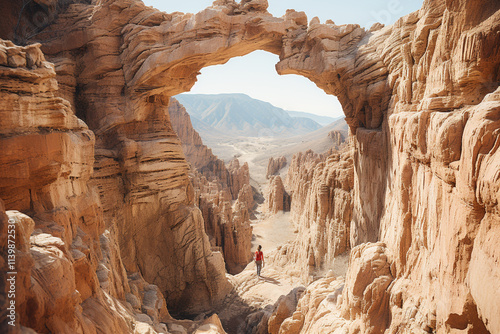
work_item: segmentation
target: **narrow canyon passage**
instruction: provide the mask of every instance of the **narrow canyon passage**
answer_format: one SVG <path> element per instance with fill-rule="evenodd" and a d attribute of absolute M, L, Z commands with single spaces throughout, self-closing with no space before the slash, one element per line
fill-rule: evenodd
<path fill-rule="evenodd" d="M 203 213 L 207 212 L 207 204 L 211 214 L 205 214 L 207 233 L 215 245 L 221 245 L 214 248 L 223 252 L 227 263 L 239 253 L 253 254 L 258 245 L 262 245 L 265 256 L 265 266 L 262 271 L 262 278 L 257 278 L 255 265 L 250 257 L 241 257 L 240 268 L 235 275 L 227 275 L 234 289 L 214 311 L 218 314 L 226 331 L 230 333 L 246 332 L 246 318 L 251 314 L 267 308 L 272 308 L 281 295 L 286 295 L 294 288 L 300 285 L 300 277 L 294 277 L 285 272 L 279 265 L 274 264 L 272 259 L 278 248 L 295 239 L 296 235 L 290 212 L 269 212 L 267 195 L 270 182 L 266 177 L 266 167 L 263 162 L 269 158 L 269 150 L 278 146 L 273 138 L 247 138 L 235 139 L 227 142 L 219 141 L 219 148 L 213 153 L 221 153 L 227 157 L 236 156 L 239 162 L 231 160 L 225 164 L 229 172 L 239 174 L 239 170 L 245 166 L 243 183 L 251 186 L 254 200 L 249 208 L 245 207 L 240 211 L 239 203 L 241 199 L 223 202 L 219 201 L 220 193 L 208 196 L 203 194 L 209 189 L 223 191 L 223 187 L 218 181 L 212 181 L 212 186 L 200 191 L 200 196 L 207 198 L 208 202 L 202 201 L 198 202 Z M 198 138 L 197 134 L 190 124 L 189 117 L 182 106 L 174 102 L 170 109 L 172 124 L 180 137 L 188 160 L 194 168 L 201 170 L 206 175 L 214 175 L 207 172 L 208 161 L 218 161 L 217 165 L 225 165 L 222 161 L 215 158 L 199 139 L 194 142 L 189 141 L 194 137 Z M 223 207 L 231 206 L 233 216 L 248 216 L 246 222 L 238 220 L 233 225 L 231 236 L 237 233 L 236 241 L 243 245 L 237 249 L 230 245 L 230 238 L 226 235 L 227 225 L 231 220 L 225 216 Z M 241 234 L 241 224 L 247 224 L 252 234 Z M 194 189 L 201 189 L 196 180 L 200 177 L 194 177 Z M 228 178 L 240 184 L 241 176 Z M 218 214 L 222 219 L 213 217 Z M 265 157 L 258 157 L 264 153 Z M 217 170 L 224 169 L 217 166 Z M 230 144 L 231 150 L 227 149 Z M 247 209 L 250 215 L 246 214 Z"/>

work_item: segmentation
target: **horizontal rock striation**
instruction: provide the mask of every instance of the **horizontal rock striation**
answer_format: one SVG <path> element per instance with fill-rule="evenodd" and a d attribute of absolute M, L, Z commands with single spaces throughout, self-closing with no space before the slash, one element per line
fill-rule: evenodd
<path fill-rule="evenodd" d="M 106 226 L 99 196 L 90 183 L 93 172 L 95 137 L 85 124 L 75 116 L 68 101 L 57 96 L 58 84 L 53 64 L 46 61 L 39 44 L 21 47 L 7 41 L 0 40 L 0 144 L 2 151 L 0 158 L 0 217 L 2 255 L 6 255 L 15 240 L 15 261 L 11 262 L 1 256 L 0 265 L 4 279 L 7 272 L 16 272 L 16 298 L 17 326 L 28 327 L 40 333 L 96 332 L 97 329 L 108 332 L 132 332 L 134 327 L 159 332 L 165 328 L 159 323 L 171 320 L 162 292 L 154 285 L 147 284 L 147 289 L 137 287 L 146 284 L 141 275 L 136 272 L 133 281 L 124 268 L 115 228 Z M 2 309 L 6 311 L 9 301 L 2 291 Z M 2 318 L 2 331 L 11 328 Z M 15 231 L 15 239 L 8 237 L 7 231 Z"/>

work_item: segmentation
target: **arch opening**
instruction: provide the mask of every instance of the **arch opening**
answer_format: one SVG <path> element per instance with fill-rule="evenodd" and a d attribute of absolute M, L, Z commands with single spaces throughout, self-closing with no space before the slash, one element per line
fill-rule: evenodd
<path fill-rule="evenodd" d="M 175 97 L 187 110 L 190 115 L 193 126 L 200 134 L 203 141 L 218 157 L 227 162 L 236 157 L 252 166 L 251 172 L 256 180 L 265 181 L 265 165 L 270 157 L 285 155 L 290 161 L 294 153 L 311 149 L 321 154 L 331 149 L 327 143 L 334 143 L 333 136 L 328 136 L 331 131 L 339 130 L 345 139 L 348 132 L 341 104 L 335 96 L 329 95 L 307 78 L 299 75 L 279 75 L 274 65 L 279 62 L 279 57 L 264 51 L 258 50 L 244 56 L 232 58 L 224 64 L 203 68 L 198 75 L 198 80 L 191 90 Z"/>

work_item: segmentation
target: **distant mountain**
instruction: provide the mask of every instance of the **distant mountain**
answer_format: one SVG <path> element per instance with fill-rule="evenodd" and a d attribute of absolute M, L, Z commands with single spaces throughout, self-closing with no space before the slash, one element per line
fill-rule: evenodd
<path fill-rule="evenodd" d="M 230 135 L 253 137 L 289 137 L 309 133 L 317 130 L 322 127 L 319 123 L 308 117 L 292 117 L 286 111 L 267 102 L 254 99 L 244 94 L 219 94 L 215 95 L 203 94 L 183 94 L 175 97 L 186 109 L 193 120 L 193 126 L 198 130 L 197 126 L 202 126 L 206 129 L 199 129 L 200 131 L 207 130 L 207 125 L 220 132 Z"/>
<path fill-rule="evenodd" d="M 329 125 L 330 124 L 344 117 L 342 117 L 332 118 L 334 117 L 322 116 L 313 114 L 305 112 L 291 111 L 286 110 L 287 113 L 292 117 L 302 117 L 309 118 L 313 120 L 323 126 Z"/>

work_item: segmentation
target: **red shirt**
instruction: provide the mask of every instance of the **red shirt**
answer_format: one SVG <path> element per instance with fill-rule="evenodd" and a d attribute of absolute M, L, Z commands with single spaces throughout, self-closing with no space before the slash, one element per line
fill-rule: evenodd
<path fill-rule="evenodd" d="M 263 259 L 263 252 L 261 251 L 256 251 L 255 253 L 255 257 L 256 261 L 262 261 Z"/>

